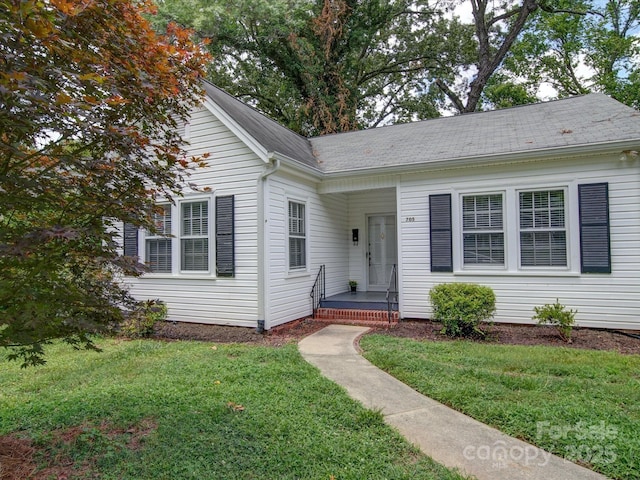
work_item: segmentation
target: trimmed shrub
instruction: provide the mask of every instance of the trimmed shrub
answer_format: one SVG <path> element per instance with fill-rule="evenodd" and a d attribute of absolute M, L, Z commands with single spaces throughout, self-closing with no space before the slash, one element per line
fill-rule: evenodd
<path fill-rule="evenodd" d="M 129 313 L 127 317 L 120 326 L 120 333 L 125 336 L 131 338 L 144 338 L 149 336 L 153 333 L 155 324 L 166 319 L 167 311 L 166 305 L 161 300 L 148 300 L 139 303 L 136 309 Z"/>
<path fill-rule="evenodd" d="M 479 328 L 479 323 L 489 321 L 495 312 L 495 295 L 491 287 L 465 283 L 450 283 L 437 285 L 431 289 L 429 295 L 433 310 L 434 320 L 443 323 L 442 333 L 455 337 L 461 336 L 465 337 L 477 335 L 484 336 L 484 332 Z"/>
<path fill-rule="evenodd" d="M 575 315 L 577 314 L 577 310 L 566 309 L 566 307 L 560 303 L 558 298 L 554 304 L 546 304 L 540 307 L 534 307 L 535 315 L 531 318 L 538 321 L 538 324 L 550 324 L 555 326 L 558 331 L 561 338 L 566 342 L 571 342 L 571 336 L 573 327 L 575 323 Z"/>

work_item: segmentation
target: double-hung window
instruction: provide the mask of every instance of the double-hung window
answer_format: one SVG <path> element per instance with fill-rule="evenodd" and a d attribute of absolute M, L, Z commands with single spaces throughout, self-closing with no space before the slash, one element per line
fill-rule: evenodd
<path fill-rule="evenodd" d="M 169 203 L 159 203 L 153 210 L 152 217 L 155 227 L 152 231 L 139 231 L 135 225 L 128 223 L 123 224 L 123 255 L 142 258 L 152 273 L 179 275 L 206 274 L 230 278 L 235 277 L 235 260 L 234 195 L 215 196 L 215 209 L 211 197 L 200 196 Z"/>
<path fill-rule="evenodd" d="M 460 194 L 456 203 L 452 193 L 436 193 L 429 196 L 429 226 L 430 266 L 432 272 L 476 273 L 482 271 L 524 272 L 528 275 L 588 274 L 607 274 L 612 272 L 609 207 L 609 188 L 606 182 L 571 185 L 521 188 L 507 186 L 499 192 L 486 193 L 470 192 Z M 458 215 L 453 214 L 455 203 L 460 207 Z M 570 232 L 573 225 L 576 231 Z"/>
<path fill-rule="evenodd" d="M 172 239 L 167 237 L 171 234 L 171 227 L 172 221 L 170 204 L 158 204 L 153 213 L 153 219 L 156 229 L 153 233 L 147 232 L 145 239 L 145 261 L 151 272 L 162 273 L 170 273 L 172 269 Z"/>
<path fill-rule="evenodd" d="M 181 268 L 182 271 L 209 271 L 209 203 L 206 199 L 198 201 L 186 202 L 180 202 L 181 218 L 180 238 Z"/>
<path fill-rule="evenodd" d="M 288 201 L 288 208 L 289 242 L 289 268 L 293 270 L 306 268 L 306 232 L 305 209 L 305 204 L 293 201 Z"/>
<path fill-rule="evenodd" d="M 565 211 L 565 192 L 562 188 L 552 190 L 530 191 L 519 191 L 520 263 L 522 267 L 567 267 L 567 237 Z"/>
<path fill-rule="evenodd" d="M 468 195 L 462 196 L 462 221 L 463 243 L 463 261 L 465 266 L 481 265 L 486 266 L 504 266 L 505 262 L 504 222 L 503 217 L 503 195 L 499 194 Z"/>

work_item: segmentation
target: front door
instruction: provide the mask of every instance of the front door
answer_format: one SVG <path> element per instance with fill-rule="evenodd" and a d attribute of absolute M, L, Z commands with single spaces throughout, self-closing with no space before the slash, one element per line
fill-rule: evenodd
<path fill-rule="evenodd" d="M 368 291 L 383 291 L 387 289 L 393 265 L 397 263 L 396 224 L 396 219 L 395 215 L 373 215 L 368 217 Z"/>

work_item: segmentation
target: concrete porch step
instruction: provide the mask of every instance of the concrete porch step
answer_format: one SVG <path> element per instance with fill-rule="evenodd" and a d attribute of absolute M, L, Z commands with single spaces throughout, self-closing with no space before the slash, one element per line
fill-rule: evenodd
<path fill-rule="evenodd" d="M 386 310 L 349 309 L 333 308 L 319 308 L 316 313 L 314 320 L 327 323 L 356 325 L 367 326 L 388 326 L 397 324 L 399 320 L 399 311 L 391 311 L 391 322 L 389 322 L 389 316 Z"/>

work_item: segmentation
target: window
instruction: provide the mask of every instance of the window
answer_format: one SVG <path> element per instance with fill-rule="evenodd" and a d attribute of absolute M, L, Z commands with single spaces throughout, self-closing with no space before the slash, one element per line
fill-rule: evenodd
<path fill-rule="evenodd" d="M 496 272 L 511 274 L 526 271 L 526 275 L 591 274 L 610 274 L 612 270 L 609 209 L 609 189 L 607 183 L 591 183 L 522 190 L 507 185 L 498 193 L 467 192 L 455 197 L 450 193 L 429 195 L 429 239 L 431 271 L 470 274 Z M 573 233 L 569 230 L 573 224 L 576 228 Z M 452 197 L 460 201 L 452 203 Z M 458 216 L 452 213 L 459 209 Z"/>
<path fill-rule="evenodd" d="M 171 234 L 171 205 L 167 204 L 159 204 L 156 208 L 152 215 L 153 221 L 156 228 L 156 233 L 147 232 L 145 242 L 145 262 L 152 272 L 163 273 L 171 272 L 171 260 L 172 256 L 171 239 L 166 237 Z"/>
<path fill-rule="evenodd" d="M 306 268 L 306 236 L 305 213 L 305 205 L 294 201 L 289 201 L 288 205 L 289 231 L 289 269 L 302 269 Z"/>
<path fill-rule="evenodd" d="M 181 227 L 180 231 L 181 265 L 181 270 L 188 271 L 205 271 L 209 270 L 209 226 L 208 201 L 197 201 L 193 202 L 181 202 Z"/>
<path fill-rule="evenodd" d="M 146 263 L 151 273 L 176 275 L 183 274 L 210 274 L 220 278 L 235 276 L 235 263 L 234 196 L 215 196 L 215 207 L 211 197 L 199 196 L 177 201 L 173 204 L 163 203 L 156 205 L 152 218 L 156 227 L 154 231 L 139 231 L 135 225 L 125 222 L 123 226 L 122 244 L 124 256 L 138 257 Z"/>
<path fill-rule="evenodd" d="M 525 191 L 519 193 L 520 259 L 520 263 L 522 267 L 539 266 L 567 267 L 567 238 L 565 216 L 565 190 L 547 190 L 545 191 Z"/>
<path fill-rule="evenodd" d="M 470 195 L 462 197 L 463 262 L 465 266 L 474 265 L 497 265 L 504 266 L 505 260 L 504 228 L 503 213 L 503 201 L 502 194 L 489 194 L 487 195 Z"/>

